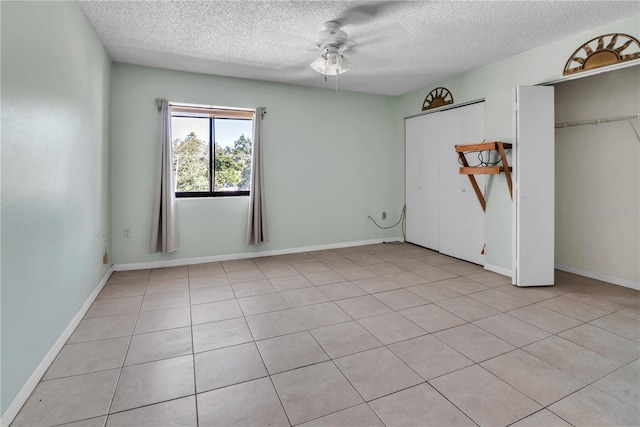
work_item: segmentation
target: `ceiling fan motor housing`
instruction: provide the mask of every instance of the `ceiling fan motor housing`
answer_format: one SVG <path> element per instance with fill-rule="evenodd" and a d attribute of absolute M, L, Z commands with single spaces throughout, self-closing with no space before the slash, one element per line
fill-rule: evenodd
<path fill-rule="evenodd" d="M 340 23 L 333 21 L 329 21 L 324 24 L 324 30 L 318 33 L 318 38 L 317 43 L 318 47 L 324 50 L 330 47 L 334 47 L 338 49 L 346 43 L 348 37 L 346 33 L 340 29 Z"/>

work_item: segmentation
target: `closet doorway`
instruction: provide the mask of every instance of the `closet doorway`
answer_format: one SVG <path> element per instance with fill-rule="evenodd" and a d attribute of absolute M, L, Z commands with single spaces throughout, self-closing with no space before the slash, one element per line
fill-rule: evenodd
<path fill-rule="evenodd" d="M 604 281 L 638 289 L 640 280 L 640 122 L 640 66 L 638 65 L 554 84 L 555 92 L 555 268 Z"/>

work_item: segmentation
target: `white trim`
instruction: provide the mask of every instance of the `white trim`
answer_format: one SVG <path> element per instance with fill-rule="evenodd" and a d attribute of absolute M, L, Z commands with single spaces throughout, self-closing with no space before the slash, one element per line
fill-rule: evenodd
<path fill-rule="evenodd" d="M 591 76 L 603 73 L 614 71 L 625 68 L 640 65 L 640 59 L 636 59 L 619 63 L 576 73 L 568 74 L 554 80 L 549 81 L 537 84 L 545 86 L 548 85 L 553 85 L 571 80 L 573 80 Z"/>
<path fill-rule="evenodd" d="M 363 241 L 348 242 L 292 248 L 230 254 L 226 254 L 192 258 L 185 258 L 170 260 L 154 261 L 137 263 L 117 264 L 113 266 L 115 271 L 121 271 L 179 266 L 224 261 L 253 258 L 272 256 L 323 250 L 360 246 L 390 242 L 403 242 L 402 238 L 396 237 L 381 239 L 375 239 Z"/>
<path fill-rule="evenodd" d="M 484 269 L 499 274 L 509 277 L 512 277 L 512 273 L 513 273 L 512 269 L 509 269 L 489 264 L 484 264 Z"/>
<path fill-rule="evenodd" d="M 228 110 L 232 111 L 235 110 L 240 111 L 255 112 L 256 108 L 239 107 L 223 106 L 219 106 L 202 104 L 184 103 L 180 102 L 168 101 L 170 106 L 185 107 L 191 107 L 204 109 L 223 110 Z M 156 101 L 162 101 L 162 99 L 156 97 Z"/>
<path fill-rule="evenodd" d="M 457 108 L 463 107 L 474 104 L 478 103 L 485 102 L 485 98 L 475 99 L 477 100 L 468 101 L 456 104 L 448 104 L 444 106 L 422 111 L 419 113 L 409 116 L 404 117 L 405 120 L 425 115 Z"/>
<path fill-rule="evenodd" d="M 583 276 L 606 282 L 617 285 L 637 290 L 640 290 L 640 282 L 635 282 L 630 280 L 607 275 L 595 272 L 593 272 L 573 267 L 561 264 L 555 263 L 555 269 Z"/>
<path fill-rule="evenodd" d="M 3 427 L 10 425 L 40 381 L 56 357 L 76 328 L 104 286 L 114 270 L 113 265 L 106 273 L 102 279 L 59 337 L 11 403 L 0 419 L 0 425 Z"/>

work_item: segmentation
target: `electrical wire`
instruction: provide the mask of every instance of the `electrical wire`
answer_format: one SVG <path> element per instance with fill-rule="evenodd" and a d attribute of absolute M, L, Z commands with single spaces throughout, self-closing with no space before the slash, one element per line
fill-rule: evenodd
<path fill-rule="evenodd" d="M 470 167 L 475 167 L 484 166 L 483 164 L 483 160 L 481 155 L 482 151 L 480 151 L 478 156 L 480 161 L 481 162 L 475 165 L 467 165 Z M 462 161 L 461 156 L 458 156 L 458 162 L 460 165 L 461 166 L 466 167 Z M 486 139 L 482 141 L 483 144 L 486 140 Z M 462 156 L 464 156 L 464 153 L 462 153 Z"/>
<path fill-rule="evenodd" d="M 402 210 L 401 213 L 400 219 L 394 224 L 390 226 L 385 227 L 381 226 L 377 223 L 373 217 L 369 216 L 366 217 L 374 222 L 373 223 L 379 228 L 382 229 L 389 229 L 393 228 L 402 222 L 401 229 L 403 236 L 403 241 L 406 241 L 406 205 L 404 205 Z"/>
<path fill-rule="evenodd" d="M 498 165 L 502 163 L 502 159 L 501 158 L 494 162 L 490 162 L 489 160 L 491 156 L 491 150 L 480 150 L 482 151 L 477 151 L 478 163 L 474 165 L 467 165 L 470 167 L 479 167 L 494 166 Z M 458 162 L 461 166 L 465 166 L 462 161 L 460 155 L 458 158 Z M 484 153 L 487 152 L 487 160 L 484 159 Z M 485 143 L 486 139 L 481 142 Z M 507 152 L 511 150 L 508 148 Z"/>
<path fill-rule="evenodd" d="M 403 207 L 402 214 L 401 212 L 402 218 L 401 229 L 403 237 L 403 242 L 406 242 L 406 203 Z"/>
<path fill-rule="evenodd" d="M 498 161 L 494 162 L 486 161 L 484 159 L 483 153 L 486 151 L 488 153 L 488 158 L 492 157 L 491 156 L 489 149 L 484 151 L 482 151 L 478 152 L 478 157 L 480 162 L 480 166 L 494 166 L 500 164 L 502 161 L 501 157 Z"/>
<path fill-rule="evenodd" d="M 628 121 L 628 122 L 632 128 L 639 142 L 640 142 L 640 134 L 636 128 L 631 120 Z"/>

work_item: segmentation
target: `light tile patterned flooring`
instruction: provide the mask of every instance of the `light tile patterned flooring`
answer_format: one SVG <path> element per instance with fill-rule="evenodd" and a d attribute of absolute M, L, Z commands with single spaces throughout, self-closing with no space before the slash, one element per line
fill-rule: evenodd
<path fill-rule="evenodd" d="M 55 425 L 98 426 L 184 425 L 189 426 L 279 425 L 394 426 L 566 426 L 640 425 L 640 292 L 557 271 L 556 287 L 514 288 L 509 279 L 476 266 L 408 244 L 383 244 L 360 247 L 114 274 L 14 421 L 15 426 Z"/>

